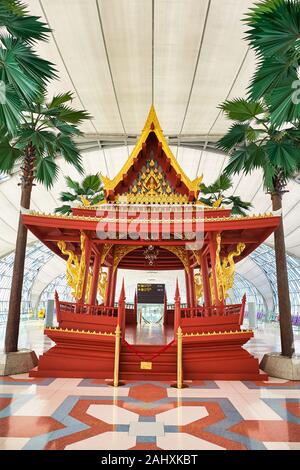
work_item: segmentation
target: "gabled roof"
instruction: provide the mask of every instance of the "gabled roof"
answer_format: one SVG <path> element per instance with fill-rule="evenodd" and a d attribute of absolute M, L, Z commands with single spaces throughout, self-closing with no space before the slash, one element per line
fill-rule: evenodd
<path fill-rule="evenodd" d="M 178 163 L 167 143 L 158 120 L 154 106 L 152 104 L 145 124 L 137 143 L 128 159 L 118 173 L 112 180 L 102 175 L 101 176 L 105 189 L 107 192 L 115 190 L 119 183 L 123 181 L 124 175 L 128 174 L 129 170 L 134 166 L 134 162 L 140 153 L 150 133 L 154 133 L 162 147 L 162 150 L 170 162 L 170 166 L 173 168 L 177 175 L 181 175 L 181 181 L 186 187 L 189 192 L 194 192 L 196 198 L 199 192 L 199 186 L 202 180 L 202 176 L 198 177 L 192 181 L 184 172 Z"/>

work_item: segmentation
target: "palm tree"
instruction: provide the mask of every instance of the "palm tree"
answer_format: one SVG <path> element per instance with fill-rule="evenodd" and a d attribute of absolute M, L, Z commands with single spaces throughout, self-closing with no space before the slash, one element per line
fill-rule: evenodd
<path fill-rule="evenodd" d="M 39 17 L 28 15 L 25 7 L 21 2 L 12 0 L 2 0 L 0 4 L 0 123 L 0 127 L 3 126 L 10 134 L 14 135 L 18 126 L 21 117 L 24 101 L 28 103 L 37 98 L 49 80 L 57 77 L 53 64 L 39 57 L 36 53 L 33 48 L 37 41 L 46 41 L 50 30 L 46 24 L 40 21 Z"/>
<path fill-rule="evenodd" d="M 223 172 L 227 175 L 242 173 L 247 174 L 258 168 L 262 169 L 264 189 L 271 195 L 273 211 L 282 210 L 282 197 L 289 179 L 293 179 L 300 168 L 300 132 L 298 120 L 291 122 L 284 128 L 271 122 L 270 117 L 271 112 L 268 104 L 262 101 L 256 102 L 243 99 L 237 99 L 230 101 L 226 101 L 220 106 L 228 118 L 235 121 L 226 135 L 217 142 L 217 147 L 221 149 L 230 155 L 228 164 Z M 283 222 L 281 217 L 280 225 L 274 233 L 274 241 L 276 261 L 278 295 L 279 305 L 282 355 L 292 357 L 294 350 L 293 335 L 289 291 Z"/>
<path fill-rule="evenodd" d="M 258 65 L 250 84 L 248 98 L 255 102 L 263 98 L 268 107 L 269 117 L 272 124 L 279 126 L 287 122 L 295 122 L 300 119 L 300 95 L 299 90 L 300 86 L 298 73 L 300 57 L 299 41 L 300 33 L 300 2 L 296 0 L 265 0 L 255 4 L 249 11 L 244 20 L 248 28 L 246 38 L 250 46 L 255 52 Z"/>
<path fill-rule="evenodd" d="M 83 173 L 80 154 L 72 137 L 81 134 L 77 126 L 90 116 L 84 111 L 77 111 L 70 107 L 72 96 L 69 92 L 55 96 L 50 103 L 46 103 L 44 97 L 30 104 L 24 104 L 24 109 L 22 113 L 22 120 L 16 130 L 14 139 L 12 144 L 9 136 L 4 131 L 1 139 L 6 151 L 0 155 L 0 170 L 7 173 L 11 172 L 15 165 L 20 164 L 21 172 L 21 208 L 30 209 L 31 194 L 35 179 L 50 189 L 55 179 L 59 169 L 56 157 L 60 154 L 64 160 L 75 167 L 79 172 Z M 13 273 L 5 342 L 6 353 L 17 351 L 21 299 L 27 236 L 27 230 L 20 217 L 18 229 Z"/>
<path fill-rule="evenodd" d="M 231 179 L 228 175 L 223 174 L 219 176 L 215 182 L 208 186 L 206 186 L 203 182 L 200 186 L 200 192 L 207 197 L 200 197 L 199 200 L 206 205 L 213 207 L 218 207 L 222 204 L 232 206 L 231 212 L 235 215 L 246 215 L 247 211 L 252 207 L 251 203 L 242 201 L 239 196 L 226 196 L 225 192 L 232 188 L 233 185 Z"/>
<path fill-rule="evenodd" d="M 101 179 L 98 174 L 94 175 L 86 175 L 81 184 L 68 176 L 65 178 L 67 187 L 71 190 L 69 191 L 65 191 L 60 193 L 60 201 L 65 202 L 74 203 L 75 201 L 83 203 L 86 206 L 91 206 L 95 205 L 104 200 L 104 191 Z M 70 214 L 72 211 L 72 204 L 63 204 L 63 205 L 55 209 L 55 213 L 66 214 Z"/>

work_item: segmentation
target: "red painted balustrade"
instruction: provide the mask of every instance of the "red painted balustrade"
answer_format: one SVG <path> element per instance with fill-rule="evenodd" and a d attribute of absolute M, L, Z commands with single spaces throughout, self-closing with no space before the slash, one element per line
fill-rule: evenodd
<path fill-rule="evenodd" d="M 112 307 L 106 307 L 102 305 L 91 305 L 60 301 L 56 297 L 56 310 L 57 320 L 60 328 L 69 329 L 102 332 L 115 332 L 118 321 L 118 308 Z"/>
<path fill-rule="evenodd" d="M 246 299 L 245 295 L 241 304 L 214 306 L 201 306 L 190 308 L 181 308 L 179 304 L 175 304 L 174 321 L 175 334 L 180 325 L 184 333 L 211 332 L 238 331 L 243 323 Z"/>

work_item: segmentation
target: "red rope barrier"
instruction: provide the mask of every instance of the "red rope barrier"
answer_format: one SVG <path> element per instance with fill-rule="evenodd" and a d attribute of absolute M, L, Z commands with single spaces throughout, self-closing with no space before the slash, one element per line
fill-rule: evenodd
<path fill-rule="evenodd" d="M 156 358 L 165 352 L 175 343 L 175 339 L 171 341 L 171 342 L 164 346 L 156 353 L 147 359 L 139 353 L 133 345 L 124 340 L 122 342 L 123 345 L 128 346 L 128 348 L 132 350 L 133 353 L 143 361 L 147 362 L 151 362 Z"/>

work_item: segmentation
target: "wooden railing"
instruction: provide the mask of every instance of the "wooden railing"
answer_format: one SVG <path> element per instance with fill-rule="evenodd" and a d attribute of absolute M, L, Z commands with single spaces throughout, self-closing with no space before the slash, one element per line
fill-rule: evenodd
<path fill-rule="evenodd" d="M 235 305 L 221 306 L 213 306 L 207 307 L 201 306 L 190 308 L 181 308 L 181 318 L 192 318 L 201 317 L 222 316 L 226 316 L 235 314 L 239 316 L 241 309 L 242 304 L 233 304 Z"/>
<path fill-rule="evenodd" d="M 66 312 L 79 314 L 90 315 L 114 317 L 118 316 L 116 307 L 106 307 L 102 305 L 93 305 L 73 303 L 72 302 L 58 301 L 59 311 L 62 311 Z"/>

